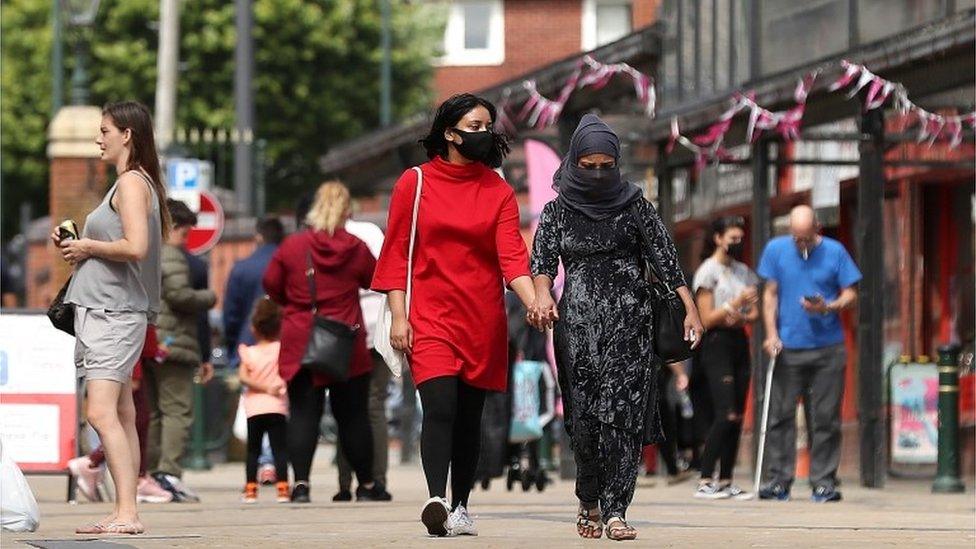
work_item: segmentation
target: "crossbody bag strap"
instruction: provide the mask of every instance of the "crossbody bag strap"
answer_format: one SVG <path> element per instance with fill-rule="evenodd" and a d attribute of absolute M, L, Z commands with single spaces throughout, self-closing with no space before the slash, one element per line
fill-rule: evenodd
<path fill-rule="evenodd" d="M 630 212 L 634 219 L 638 228 L 643 243 L 642 247 L 645 253 L 647 265 L 656 280 L 656 284 L 659 288 L 663 289 L 666 295 L 670 295 L 674 293 L 667 285 L 663 276 L 663 270 L 658 262 L 657 257 L 652 245 L 652 240 L 648 230 L 640 214 L 637 201 L 630 207 Z"/>
<path fill-rule="evenodd" d="M 420 201 L 423 183 L 423 173 L 421 167 L 413 167 L 417 174 L 417 182 L 413 205 L 411 227 L 408 254 L 406 292 L 406 308 L 407 316 L 409 316 L 410 307 L 412 296 L 413 279 L 412 275 L 413 271 L 413 262 L 417 231 L 419 208 Z"/>
<path fill-rule="evenodd" d="M 315 271 L 311 252 L 310 250 L 306 252 L 306 275 L 308 283 L 310 295 L 311 309 L 313 316 L 317 315 L 317 294 L 315 278 Z"/>

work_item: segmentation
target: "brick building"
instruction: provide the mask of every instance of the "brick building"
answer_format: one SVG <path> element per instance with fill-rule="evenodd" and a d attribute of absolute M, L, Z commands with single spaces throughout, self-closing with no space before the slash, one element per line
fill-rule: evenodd
<path fill-rule="evenodd" d="M 659 0 L 455 0 L 450 3 L 444 46 L 445 55 L 438 61 L 434 84 L 438 102 L 458 92 L 486 89 L 564 58 L 610 43 L 654 22 Z"/>

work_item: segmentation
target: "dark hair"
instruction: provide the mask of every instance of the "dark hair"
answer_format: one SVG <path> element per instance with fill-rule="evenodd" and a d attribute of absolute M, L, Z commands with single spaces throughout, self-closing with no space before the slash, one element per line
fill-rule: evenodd
<path fill-rule="evenodd" d="M 269 298 L 265 296 L 259 299 L 256 303 L 253 310 L 251 322 L 253 330 L 256 336 L 266 340 L 277 340 L 280 334 L 281 324 L 281 312 L 279 306 Z"/>
<path fill-rule="evenodd" d="M 306 227 L 306 218 L 313 205 L 315 193 L 314 191 L 303 194 L 297 201 L 295 208 L 295 223 L 296 231 L 300 231 Z"/>
<path fill-rule="evenodd" d="M 272 244 L 276 245 L 281 243 L 284 238 L 284 227 L 281 221 L 276 217 L 269 216 L 259 220 L 256 224 L 256 232 L 261 235 L 264 242 L 268 244 Z"/>
<path fill-rule="evenodd" d="M 113 123 L 119 130 L 123 131 L 127 129 L 131 131 L 131 152 L 128 159 L 127 170 L 141 170 L 148 174 L 160 205 L 166 202 L 166 190 L 161 177 L 160 163 L 156 148 L 151 114 L 148 108 L 141 103 L 134 101 L 124 101 L 105 105 L 102 110 L 102 114 L 111 118 Z M 172 225 L 170 217 L 167 211 L 161 207 L 161 230 L 163 237 L 167 235 Z"/>
<path fill-rule="evenodd" d="M 714 253 L 717 247 L 715 241 L 715 236 L 723 236 L 729 229 L 734 228 L 745 229 L 745 224 L 744 219 L 740 216 L 726 216 L 715 219 L 711 224 L 710 229 L 704 240 L 704 244 L 701 256 L 702 260 L 706 259 Z"/>
<path fill-rule="evenodd" d="M 448 142 L 444 136 L 446 131 L 453 128 L 467 113 L 479 106 L 486 108 L 493 124 L 497 117 L 497 109 L 492 103 L 485 99 L 468 93 L 463 93 L 452 96 L 441 104 L 437 109 L 429 134 L 419 141 L 425 149 L 429 160 L 439 156 L 446 159 L 448 152 Z M 489 167 L 496 168 L 500 166 L 503 160 L 510 150 L 507 136 L 492 130 L 494 138 L 494 145 L 491 152 L 485 162 Z"/>
<path fill-rule="evenodd" d="M 198 220 L 197 216 L 184 202 L 170 198 L 166 200 L 167 209 L 171 218 L 173 228 L 191 227 L 196 225 Z"/>

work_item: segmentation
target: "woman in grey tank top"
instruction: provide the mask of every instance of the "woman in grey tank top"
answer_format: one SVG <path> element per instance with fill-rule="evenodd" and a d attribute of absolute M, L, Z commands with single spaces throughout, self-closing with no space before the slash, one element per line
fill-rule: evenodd
<path fill-rule="evenodd" d="M 169 225 L 160 173 L 149 110 L 135 101 L 106 105 L 96 141 L 102 152 L 102 160 L 114 165 L 119 176 L 101 203 L 87 216 L 80 239 L 61 240 L 56 233 L 51 236 L 65 260 L 75 269 L 64 301 L 75 304 L 76 363 L 87 379 L 87 418 L 100 437 L 117 492 L 114 512 L 104 519 L 78 529 L 79 533 L 100 534 L 104 533 L 137 534 L 145 531 L 136 509 L 137 474 L 140 456 L 130 376 L 144 346 L 147 325 L 159 311 L 161 244 Z"/>

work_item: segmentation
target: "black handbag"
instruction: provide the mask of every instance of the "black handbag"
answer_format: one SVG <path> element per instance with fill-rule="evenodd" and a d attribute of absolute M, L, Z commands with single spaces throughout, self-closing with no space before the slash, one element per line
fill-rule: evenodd
<path fill-rule="evenodd" d="M 306 274 L 309 285 L 313 323 L 307 346 L 301 361 L 301 366 L 311 371 L 327 375 L 332 381 L 341 382 L 348 379 L 354 348 L 355 339 L 360 329 L 360 325 L 350 325 L 340 321 L 317 315 L 317 296 L 315 280 L 315 271 L 310 251 L 306 253 L 307 267 Z"/>
<path fill-rule="evenodd" d="M 74 321 L 75 317 L 75 305 L 71 303 L 66 303 L 65 298 L 68 287 L 71 281 L 70 276 L 47 309 L 47 315 L 52 324 L 55 328 L 75 337 Z"/>
<path fill-rule="evenodd" d="M 691 344 L 684 339 L 684 321 L 687 313 L 683 301 L 664 281 L 663 270 L 659 262 L 647 228 L 635 204 L 631 208 L 631 212 L 637 224 L 644 246 L 643 258 L 646 271 L 650 274 L 653 291 L 652 299 L 653 317 L 653 340 L 654 352 L 664 365 L 685 360 L 691 357 Z"/>

